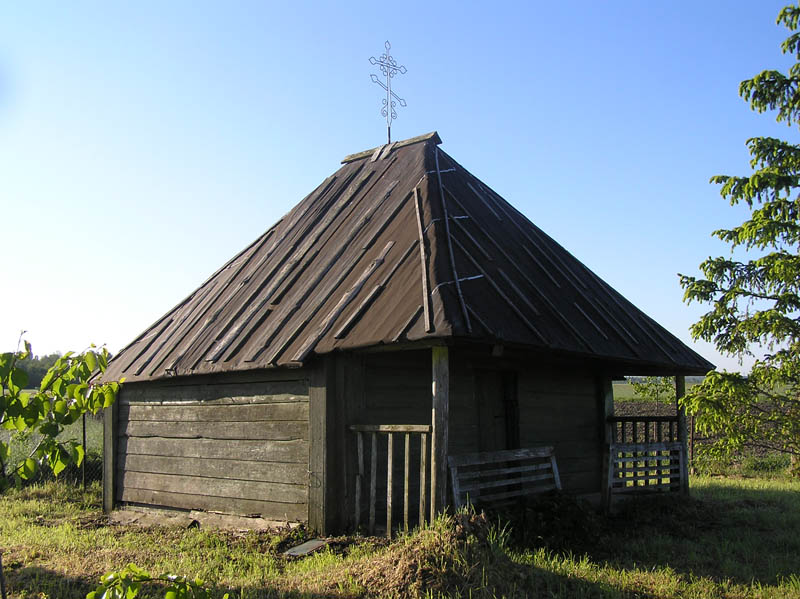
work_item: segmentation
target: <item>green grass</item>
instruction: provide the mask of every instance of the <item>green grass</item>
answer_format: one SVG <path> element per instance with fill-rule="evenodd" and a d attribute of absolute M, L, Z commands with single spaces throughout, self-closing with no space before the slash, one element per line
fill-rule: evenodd
<path fill-rule="evenodd" d="M 299 560 L 284 559 L 282 551 L 306 538 L 302 528 L 271 533 L 231 532 L 170 527 L 145 529 L 108 524 L 99 509 L 100 491 L 96 485 L 85 494 L 67 485 L 46 484 L 8 493 L 0 502 L 0 541 L 11 598 L 49 597 L 66 599 L 84 597 L 101 574 L 133 562 L 155 574 L 169 572 L 207 579 L 216 597 L 230 591 L 232 599 L 283 597 L 452 596 L 495 597 L 766 598 L 800 597 L 800 482 L 775 475 L 770 478 L 693 478 L 691 498 L 667 496 L 629 504 L 613 517 L 601 517 L 567 499 L 546 499 L 512 527 L 498 526 L 494 520 L 466 514 L 441 519 L 431 527 L 391 542 L 356 537 L 333 539 L 328 549 Z M 143 597 L 159 596 L 152 588 Z"/>
<path fill-rule="evenodd" d="M 653 400 L 637 397 L 633 387 L 626 381 L 614 381 L 612 386 L 615 402 L 624 401 L 653 401 Z M 687 381 L 687 390 L 698 383 L 691 381 Z M 667 403 L 674 405 L 674 396 L 672 401 Z"/>
<path fill-rule="evenodd" d="M 615 403 L 616 401 L 629 401 L 637 398 L 636 397 L 633 387 L 628 382 L 624 381 L 616 382 L 616 381 L 612 384 Z"/>

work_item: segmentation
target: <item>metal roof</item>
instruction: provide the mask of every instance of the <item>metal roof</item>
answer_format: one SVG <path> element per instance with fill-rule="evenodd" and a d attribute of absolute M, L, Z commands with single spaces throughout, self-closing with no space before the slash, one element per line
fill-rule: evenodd
<path fill-rule="evenodd" d="M 673 369 L 675 373 L 704 373 L 714 367 L 629 302 L 508 203 L 439 148 L 439 135 L 433 133 L 346 157 L 341 168 L 263 234 L 123 350 L 111 362 L 103 379 L 137 381 L 176 376 L 300 365 L 314 354 L 407 341 L 440 338 L 463 338 L 589 356 L 626 365 L 628 373 L 637 366 Z"/>

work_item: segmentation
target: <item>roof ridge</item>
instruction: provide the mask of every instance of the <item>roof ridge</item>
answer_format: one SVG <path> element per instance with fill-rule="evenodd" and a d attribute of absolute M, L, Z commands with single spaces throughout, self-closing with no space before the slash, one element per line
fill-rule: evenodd
<path fill-rule="evenodd" d="M 379 146 L 353 154 L 351 154 L 342 159 L 341 163 L 344 164 L 370 157 L 380 150 L 392 144 L 394 149 L 421 142 L 431 140 L 437 145 L 443 143 L 436 130 L 428 133 L 408 139 Z"/>

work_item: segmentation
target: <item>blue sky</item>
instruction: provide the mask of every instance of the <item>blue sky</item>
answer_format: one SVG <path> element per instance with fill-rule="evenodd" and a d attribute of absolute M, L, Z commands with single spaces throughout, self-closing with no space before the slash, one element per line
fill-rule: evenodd
<path fill-rule="evenodd" d="M 690 344 L 688 329 L 704 309 L 683 304 L 677 273 L 695 274 L 702 258 L 728 252 L 709 232 L 741 221 L 744 213 L 728 206 L 708 180 L 714 173 L 743 174 L 749 169 L 745 139 L 762 134 L 796 140 L 796 132 L 754 113 L 737 95 L 738 83 L 765 68 L 787 68 L 779 47 L 787 31 L 773 24 L 783 1 L 611 2 L 314 2 L 7 3 L 0 5 L 0 200 L 3 256 L 0 262 L 0 347 L 13 347 L 22 328 L 38 354 L 104 344 L 116 352 L 268 227 L 338 167 L 342 156 L 384 143 L 386 125 L 380 114 L 381 89 L 371 83 L 369 57 L 381 53 L 388 38 L 397 61 L 409 70 L 394 80 L 395 91 L 409 102 L 393 125 L 393 139 L 403 139 L 437 129 L 445 150 L 652 317 Z M 721 367 L 736 368 L 736 362 L 717 355 L 709 345 L 692 346 Z"/>

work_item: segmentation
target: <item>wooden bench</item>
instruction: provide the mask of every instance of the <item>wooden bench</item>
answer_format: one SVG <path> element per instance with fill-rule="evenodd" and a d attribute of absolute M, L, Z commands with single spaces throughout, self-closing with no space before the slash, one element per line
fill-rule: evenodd
<path fill-rule="evenodd" d="M 499 505 L 512 502 L 529 495 L 562 489 L 552 446 L 448 456 L 454 503 L 456 509 L 469 502 L 475 505 Z"/>

